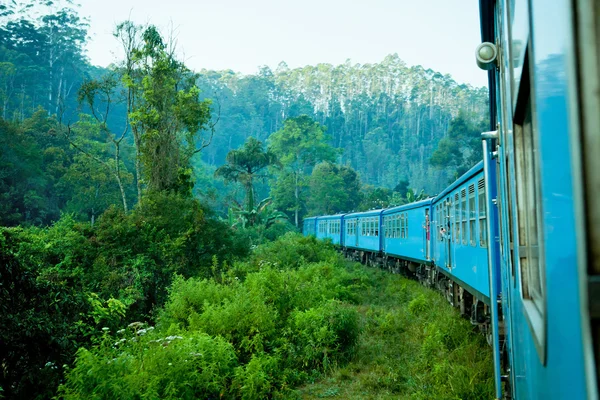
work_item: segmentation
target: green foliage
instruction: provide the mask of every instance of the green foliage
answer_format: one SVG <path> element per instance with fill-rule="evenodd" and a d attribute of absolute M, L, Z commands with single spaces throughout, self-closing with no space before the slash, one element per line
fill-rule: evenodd
<path fill-rule="evenodd" d="M 298 231 L 289 221 L 285 214 L 275 209 L 271 198 L 262 199 L 252 210 L 247 210 L 239 206 L 233 206 L 228 209 L 228 214 L 227 223 L 236 230 L 239 240 L 250 243 L 252 247 L 269 241 L 273 241 L 288 232 Z"/>
<path fill-rule="evenodd" d="M 214 338 L 200 332 L 191 332 L 167 336 L 155 333 L 147 328 L 138 329 L 135 327 L 118 336 L 107 334 L 98 348 L 92 352 L 83 348 L 78 351 L 77 360 L 73 369 L 69 371 L 67 384 L 60 387 L 61 397 L 66 399 L 101 398 L 135 399 L 144 398 L 177 399 L 213 398 L 226 396 L 229 391 L 228 385 L 233 375 L 237 362 L 233 348 L 222 338 Z"/>
<path fill-rule="evenodd" d="M 446 136 L 440 140 L 437 147 L 430 158 L 430 164 L 439 169 L 444 168 L 449 169 L 453 172 L 451 176 L 451 182 L 464 173 L 482 159 L 482 154 L 480 133 L 485 130 L 486 123 L 485 119 L 477 120 L 475 114 L 470 115 L 462 109 L 457 116 L 453 119 L 450 122 Z"/>
<path fill-rule="evenodd" d="M 332 300 L 319 307 L 306 310 L 294 312 L 291 318 L 293 322 L 290 336 L 296 345 L 294 357 L 294 362 L 303 368 L 307 368 L 315 370 L 327 370 L 336 361 L 351 357 L 357 343 L 360 331 L 359 314 L 354 308 L 343 306 L 340 302 Z"/>
<path fill-rule="evenodd" d="M 263 143 L 253 137 L 249 137 L 242 148 L 237 150 L 233 150 L 228 153 L 226 158 L 227 164 L 216 169 L 215 176 L 222 177 L 227 182 L 236 182 L 241 184 L 246 191 L 246 211 L 251 212 L 254 208 L 255 197 L 254 190 L 254 179 L 266 179 L 267 175 L 260 173 L 271 165 L 279 165 L 276 155 L 271 149 L 263 150 Z"/>
<path fill-rule="evenodd" d="M 60 256 L 63 250 L 55 248 L 60 245 L 55 238 L 49 238 L 40 231 L 33 229 L 25 230 L 18 228 L 0 228 L 0 313 L 2 320 L 0 327 L 0 363 L 3 367 L 3 372 L 0 376 L 0 385 L 8 398 L 51 398 L 62 376 L 63 364 L 69 364 L 83 337 L 90 334 L 94 324 L 85 317 L 91 310 L 85 293 L 81 291 L 79 285 L 81 270 L 68 267 L 80 254 L 70 260 L 64 259 L 65 268 L 39 268 L 47 265 L 47 257 Z M 77 233 L 61 239 L 67 248 L 77 242 Z"/>
<path fill-rule="evenodd" d="M 343 151 L 338 162 L 356 169 L 363 183 L 378 187 L 393 188 L 402 179 L 408 179 L 414 186 L 434 194 L 446 186 L 449 176 L 455 172 L 452 167 L 437 169 L 428 163 L 440 140 L 447 135 L 450 122 L 455 118 L 460 110 L 469 110 L 468 118 L 472 121 L 484 120 L 488 110 L 488 88 L 476 88 L 456 81 L 450 76 L 419 66 L 408 66 L 401 58 L 403 54 L 390 54 L 379 62 L 367 64 L 343 63 L 338 65 L 322 64 L 292 68 L 282 63 L 275 69 L 264 68 L 254 75 L 241 74 L 230 71 L 202 71 L 197 82 L 205 95 L 221 99 L 221 119 L 215 129 L 213 144 L 204 154 L 205 161 L 221 166 L 228 151 L 241 145 L 249 135 L 268 142 L 275 133 L 286 128 L 281 116 L 296 118 L 304 114 L 328 129 L 326 143 Z M 288 151 L 294 150 L 294 146 L 287 146 Z M 278 202 L 277 209 L 285 210 Z"/>
<path fill-rule="evenodd" d="M 276 241 L 265 244 L 255 249 L 250 258 L 250 264 L 258 268 L 262 262 L 266 260 L 271 264 L 288 269 L 296 269 L 305 263 L 316 263 L 322 260 L 337 263 L 338 261 L 338 256 L 333 245 L 320 242 L 313 236 L 304 236 L 292 233 L 288 233 Z"/>
<path fill-rule="evenodd" d="M 101 344 L 90 350 L 80 350 L 75 367 L 67 375 L 67 381 L 60 391 L 66 398 L 89 397 L 93 392 L 107 398 L 122 392 L 120 398 L 134 398 L 146 396 L 173 398 L 188 398 L 216 396 L 232 398 L 256 399 L 276 397 L 289 398 L 291 387 L 350 359 L 354 353 L 362 327 L 358 311 L 341 301 L 357 302 L 357 289 L 364 287 L 364 275 L 360 269 L 347 266 L 331 247 L 302 236 L 289 234 L 280 240 L 290 254 L 284 255 L 277 263 L 313 248 L 315 262 L 304 261 L 296 265 L 277 264 L 266 258 L 275 253 L 275 246 L 257 254 L 250 263 L 238 262 L 233 268 L 217 274 L 215 279 L 177 277 L 169 290 L 169 299 L 161 312 L 155 330 L 135 325 L 135 338 L 108 335 Z M 195 354 L 205 354 L 201 365 L 188 366 Z M 198 378 L 198 371 L 208 376 Z M 94 376 L 88 380 L 90 370 Z"/>
<path fill-rule="evenodd" d="M 142 176 L 149 191 L 178 190 L 178 177 L 181 169 L 189 168 L 191 158 L 197 151 L 198 132 L 209 128 L 211 100 L 199 100 L 200 89 L 195 84 L 196 75 L 181 62 L 175 59 L 173 50 L 166 45 L 156 27 L 151 25 L 146 28 L 134 27 L 131 31 L 134 37 L 139 36 L 139 46 L 134 46 L 132 41 L 128 42 L 134 48 L 126 48 L 128 62 L 134 64 L 125 66 L 124 82 L 131 91 L 128 99 L 133 102 L 129 111 L 129 117 L 138 145 L 139 156 L 143 167 Z M 120 25 L 121 29 L 131 25 L 129 21 Z M 120 30 L 118 36 L 126 33 Z"/>
<path fill-rule="evenodd" d="M 319 163 L 313 170 L 310 180 L 310 198 L 308 202 L 308 213 L 311 215 L 328 215 L 355 210 L 358 206 L 361 199 L 360 182 L 355 171 L 348 167 L 340 166 L 330 163 Z"/>
<path fill-rule="evenodd" d="M 337 397 L 347 399 L 379 398 L 384 399 L 410 398 L 421 399 L 488 399 L 493 397 L 493 368 L 491 351 L 484 338 L 476 332 L 468 321 L 460 317 L 441 295 L 421 286 L 416 282 L 385 272 L 369 270 L 370 284 L 361 306 L 364 322 L 364 334 L 359 337 L 354 358 L 347 364 L 339 364 L 324 380 L 302 387 L 299 395 L 307 400 L 325 397 L 333 388 L 337 388 Z"/>
<path fill-rule="evenodd" d="M 103 298 L 127 298 L 130 305 L 136 302 L 134 315 L 140 318 L 165 300 L 166 291 L 175 272 L 186 277 L 211 275 L 210 267 L 214 255 L 218 256 L 220 262 L 229 262 L 238 257 L 244 256 L 248 250 L 244 241 L 238 241 L 234 233 L 227 225 L 212 218 L 209 211 L 196 200 L 181 196 L 175 193 L 154 193 L 146 196 L 142 205 L 128 215 L 112 208 L 99 219 L 96 230 L 95 241 L 98 247 L 98 253 L 93 264 L 94 288 Z"/>
<path fill-rule="evenodd" d="M 78 347 L 85 346 L 97 340 L 103 327 L 115 332 L 127 319 L 149 320 L 153 310 L 164 303 L 174 272 L 184 276 L 214 276 L 234 259 L 245 255 L 249 249 L 226 224 L 216 221 L 198 201 L 172 193 L 150 194 L 142 205 L 129 214 L 112 207 L 93 225 L 78 222 L 70 215 L 65 215 L 50 228 L 0 228 L 0 311 L 4 317 L 0 328 L 0 361 L 8 371 L 0 376 L 0 384 L 6 391 L 8 397 L 27 398 L 51 398 L 62 375 L 63 365 L 71 363 Z"/>
<path fill-rule="evenodd" d="M 327 143 L 328 138 L 325 133 L 325 128 L 307 115 L 302 115 L 295 118 L 285 119 L 283 128 L 269 136 L 269 147 L 279 158 L 284 168 L 284 174 L 279 187 L 273 194 L 276 199 L 276 203 L 288 205 L 284 209 L 294 212 L 294 223 L 298 228 L 301 217 L 300 213 L 305 206 L 307 198 L 303 196 L 302 188 L 305 184 L 305 178 L 316 164 L 322 161 L 334 161 L 338 151 Z M 280 195 L 283 199 L 277 199 Z"/>

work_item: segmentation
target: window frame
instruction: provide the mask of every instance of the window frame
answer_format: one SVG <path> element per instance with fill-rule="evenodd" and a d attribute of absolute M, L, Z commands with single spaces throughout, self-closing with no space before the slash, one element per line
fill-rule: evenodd
<path fill-rule="evenodd" d="M 477 216 L 476 212 L 477 208 L 476 200 L 475 183 L 469 185 L 468 190 L 469 226 L 469 246 L 476 247 L 478 242 L 477 233 Z"/>
<path fill-rule="evenodd" d="M 513 188 L 516 204 L 509 203 L 511 208 L 515 205 L 514 220 L 516 224 L 512 245 L 512 260 L 519 278 L 519 290 L 525 316 L 529 326 L 541 364 L 546 365 L 547 337 L 547 292 L 545 275 L 543 221 L 543 208 L 541 187 L 539 132 L 536 122 L 536 105 L 531 74 L 534 70 L 530 60 L 531 54 L 531 43 L 528 41 L 513 119 L 513 158 L 515 175 Z M 532 296 L 530 280 L 534 275 L 539 285 L 539 291 Z"/>
<path fill-rule="evenodd" d="M 467 236 L 468 215 L 467 204 L 467 196 L 466 189 L 462 188 L 460 191 L 461 209 L 461 245 L 468 245 Z"/>
<path fill-rule="evenodd" d="M 477 192 L 478 210 L 479 237 L 479 247 L 484 248 L 488 248 L 487 231 L 487 214 L 485 194 L 485 178 L 481 178 L 478 182 Z"/>

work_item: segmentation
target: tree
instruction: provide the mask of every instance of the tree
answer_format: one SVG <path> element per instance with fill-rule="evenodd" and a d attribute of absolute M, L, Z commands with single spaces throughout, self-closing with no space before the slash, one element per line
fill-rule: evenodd
<path fill-rule="evenodd" d="M 301 197 L 301 188 L 303 184 L 303 177 L 311 172 L 312 168 L 320 161 L 334 161 L 337 151 L 327 143 L 328 138 L 325 134 L 325 128 L 306 115 L 290 118 L 284 121 L 284 127 L 278 131 L 273 133 L 269 139 L 269 145 L 272 150 L 280 159 L 286 171 L 291 172 L 293 178 L 294 204 L 293 208 L 295 225 L 299 227 L 299 215 L 305 201 Z"/>
<path fill-rule="evenodd" d="M 78 91 L 78 99 L 80 103 L 86 102 L 90 109 L 93 116 L 100 125 L 100 129 L 104 132 L 108 141 L 111 142 L 114 149 L 112 156 L 114 162 L 110 162 L 105 158 L 97 155 L 76 142 L 72 135 L 71 127 L 69 126 L 63 132 L 73 147 L 83 154 L 94 160 L 111 172 L 115 179 L 119 187 L 124 211 L 128 212 L 128 205 L 125 186 L 123 182 L 122 173 L 121 149 L 121 145 L 129 129 L 129 123 L 126 121 L 120 133 L 113 133 L 108 124 L 108 121 L 113 103 L 113 97 L 117 88 L 118 83 L 113 74 L 108 74 L 99 80 L 91 80 L 83 84 Z"/>
<path fill-rule="evenodd" d="M 355 171 L 348 167 L 340 166 L 327 162 L 322 162 L 315 167 L 310 178 L 310 197 L 308 205 L 310 215 L 322 215 L 333 214 L 355 210 L 360 202 L 360 182 Z"/>
<path fill-rule="evenodd" d="M 197 76 L 182 63 L 175 58 L 173 41 L 168 45 L 154 26 L 150 26 L 142 32 L 142 45 L 140 50 L 133 50 L 140 63 L 142 79 L 136 88 L 138 102 L 129 116 L 132 125 L 141 131 L 140 158 L 143 168 L 144 182 L 150 191 L 177 190 L 177 183 L 182 171 L 190 167 L 190 158 L 208 145 L 211 139 L 204 141 L 197 147 L 198 132 L 213 128 L 209 125 L 211 100 L 199 100 L 199 89 L 195 83 Z"/>
<path fill-rule="evenodd" d="M 246 210 L 250 211 L 254 209 L 255 196 L 254 191 L 254 181 L 259 178 L 266 179 L 268 175 L 263 173 L 268 166 L 280 164 L 274 152 L 270 149 L 264 150 L 262 142 L 253 137 L 249 137 L 244 146 L 240 149 L 230 151 L 227 155 L 226 159 L 227 163 L 216 170 L 215 177 L 221 177 L 227 182 L 236 182 L 241 184 L 244 188 L 246 192 Z"/>
<path fill-rule="evenodd" d="M 487 122 L 483 119 L 475 123 L 475 115 L 470 115 L 462 109 L 457 116 L 450 122 L 447 134 L 447 136 L 441 139 L 438 144 L 430 159 L 430 164 L 436 168 L 451 170 L 452 181 L 465 172 L 474 165 L 481 160 L 482 156 L 480 134 L 485 128 Z"/>

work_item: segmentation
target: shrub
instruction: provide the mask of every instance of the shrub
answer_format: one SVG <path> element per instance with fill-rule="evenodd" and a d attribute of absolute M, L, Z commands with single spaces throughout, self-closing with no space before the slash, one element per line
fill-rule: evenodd
<path fill-rule="evenodd" d="M 221 338 L 214 338 L 200 332 L 189 332 L 165 337 L 155 334 L 137 335 L 119 340 L 107 335 L 101 346 L 92 352 L 82 348 L 78 352 L 75 367 L 67 373 L 67 382 L 60 387 L 60 393 L 65 399 L 98 398 L 136 399 L 143 398 L 177 399 L 220 398 L 228 394 L 237 363 L 235 353 L 231 345 Z"/>
<path fill-rule="evenodd" d="M 287 334 L 291 342 L 295 344 L 296 350 L 295 355 L 288 354 L 290 363 L 302 369 L 323 371 L 337 361 L 349 358 L 352 354 L 360 333 L 359 318 L 358 312 L 353 308 L 347 307 L 334 299 L 321 306 L 304 311 L 295 312 L 292 316 L 289 329 Z"/>

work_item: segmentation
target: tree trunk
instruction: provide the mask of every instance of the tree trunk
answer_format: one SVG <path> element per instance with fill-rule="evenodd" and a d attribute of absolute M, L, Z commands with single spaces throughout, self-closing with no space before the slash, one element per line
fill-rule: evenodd
<path fill-rule="evenodd" d="M 128 208 L 126 196 L 123 184 L 121 179 L 120 172 L 120 147 L 118 143 L 115 143 L 115 159 L 116 163 L 115 172 L 115 177 L 118 183 L 120 191 L 122 198 L 123 205 L 125 213 L 129 212 L 128 211 Z"/>
<path fill-rule="evenodd" d="M 295 176 L 295 197 L 296 201 L 295 214 L 295 226 L 298 227 L 299 225 L 299 193 L 298 174 L 296 171 Z"/>

